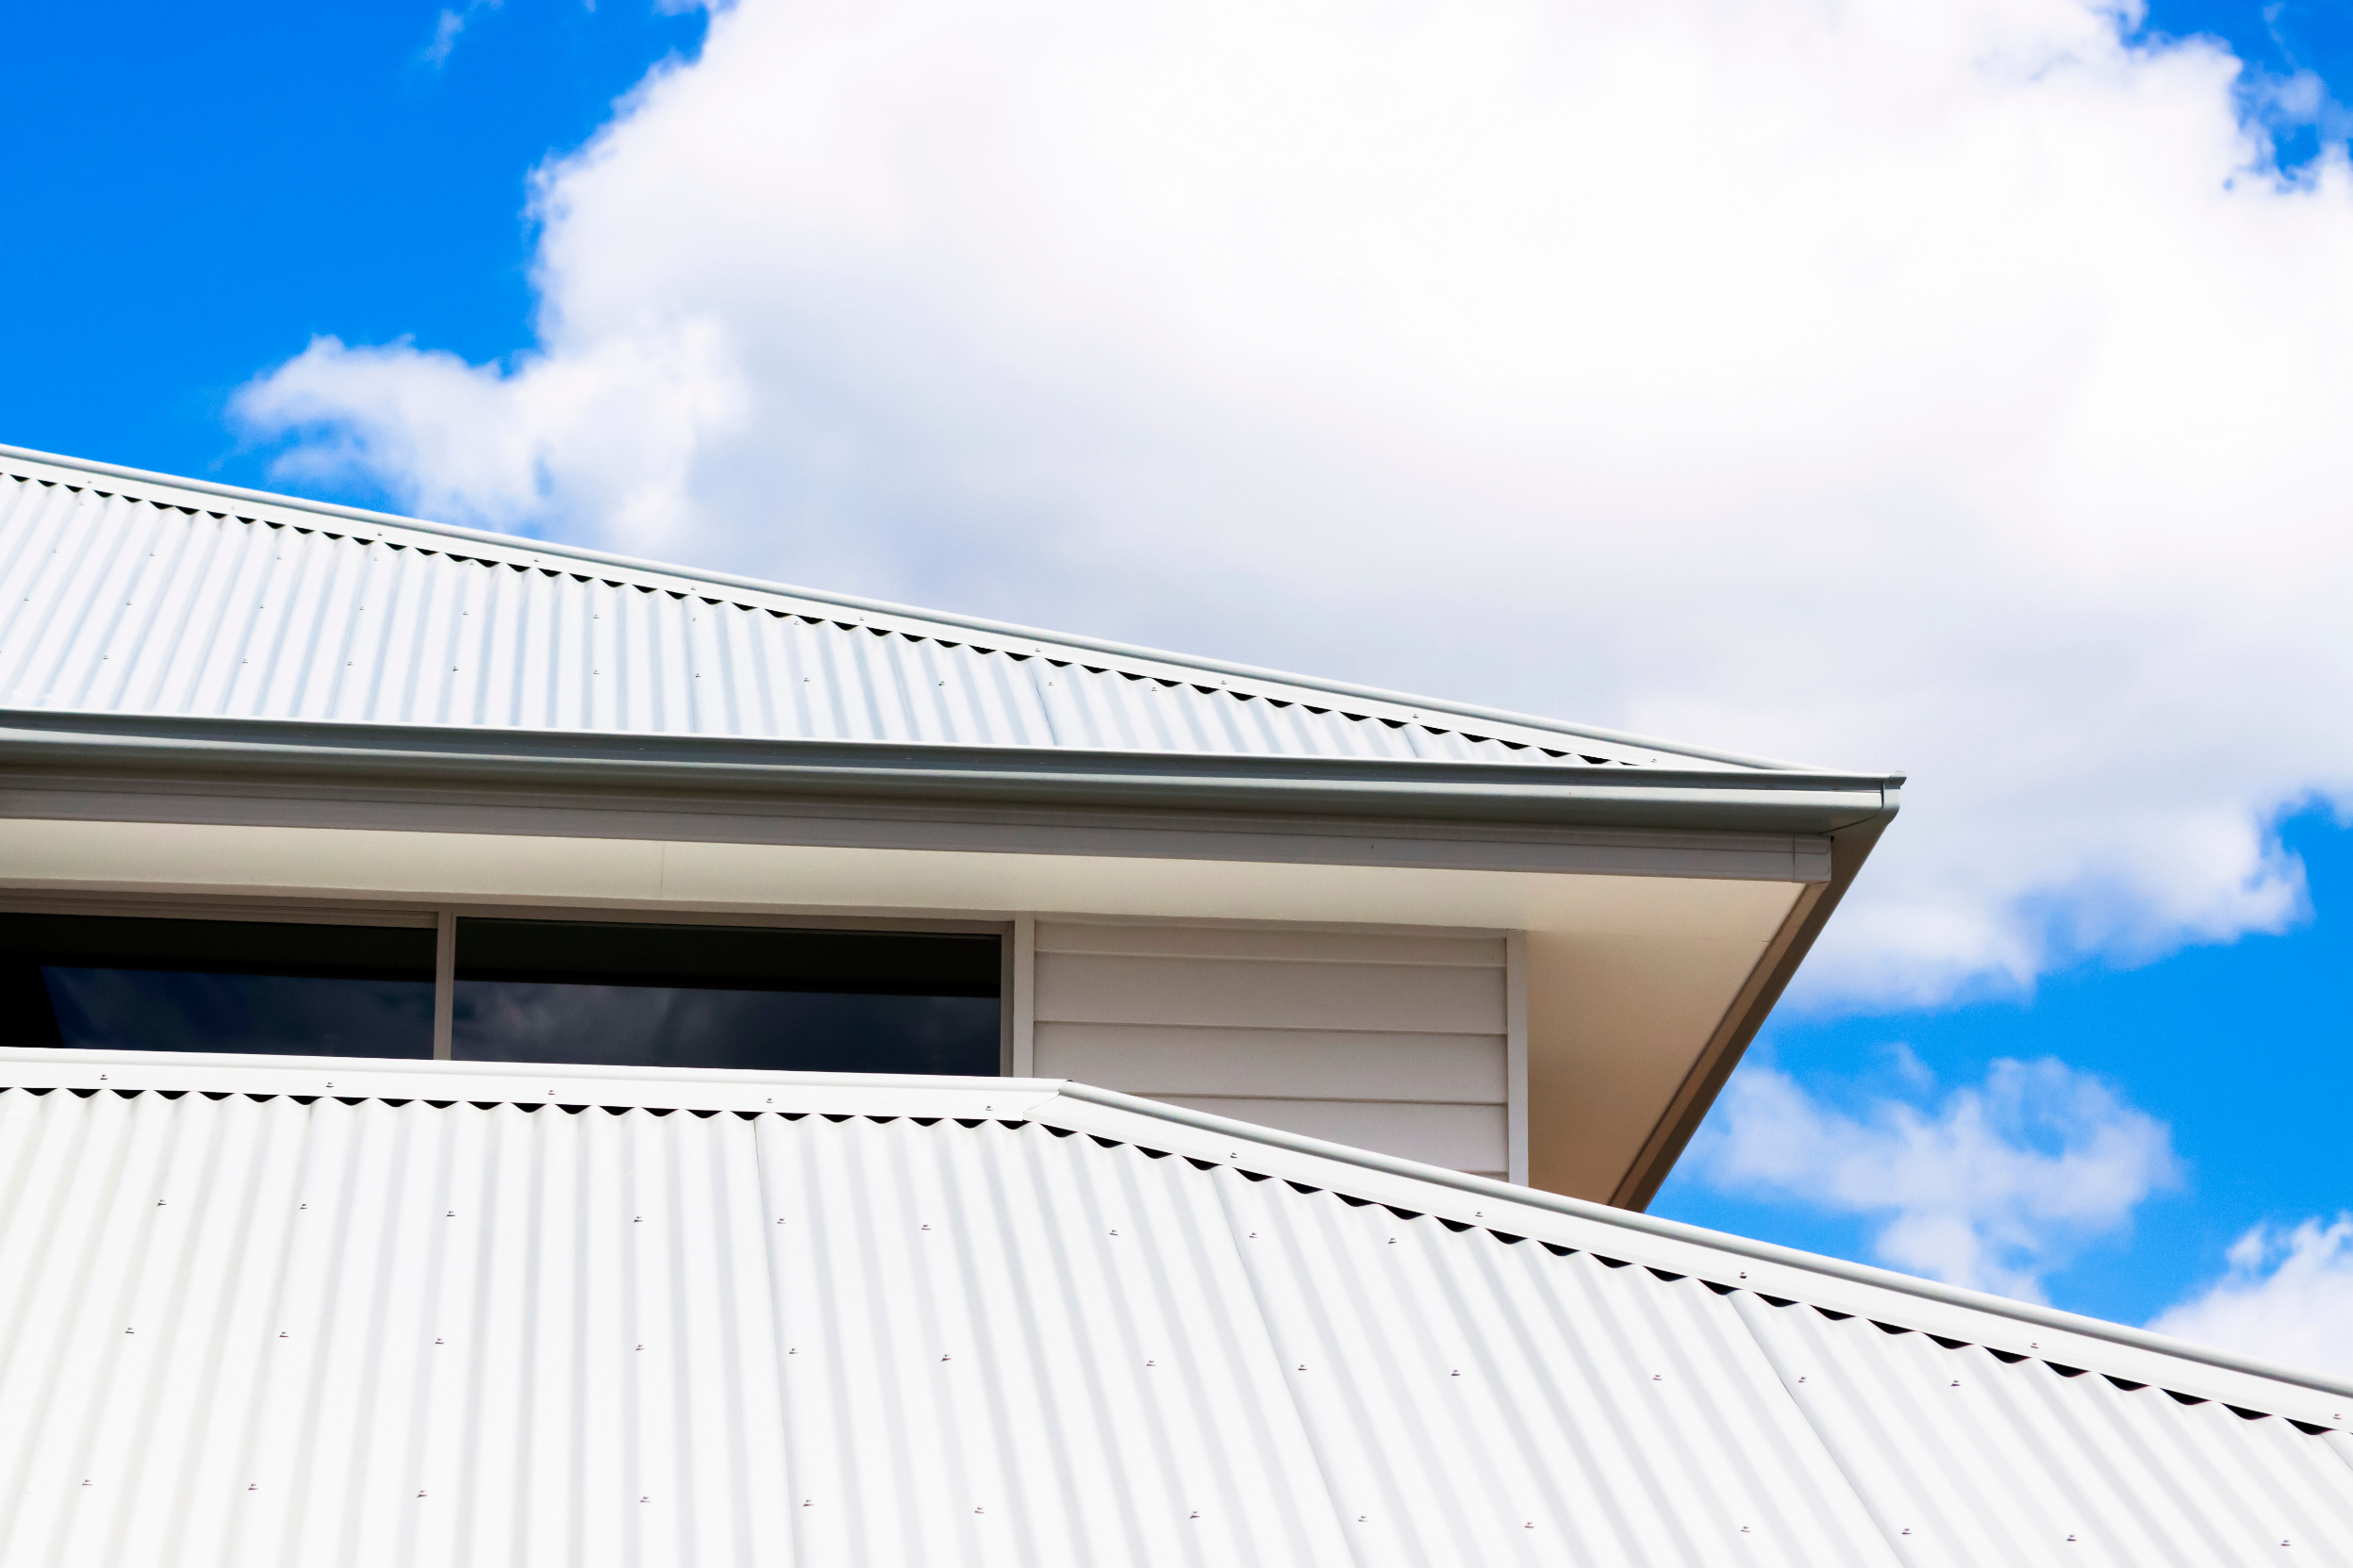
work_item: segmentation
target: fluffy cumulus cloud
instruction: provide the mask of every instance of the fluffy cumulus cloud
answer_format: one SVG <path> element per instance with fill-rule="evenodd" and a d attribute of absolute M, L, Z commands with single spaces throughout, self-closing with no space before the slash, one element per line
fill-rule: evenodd
<path fill-rule="evenodd" d="M 2283 1363 L 2353 1376 L 2353 1213 L 2340 1213 L 2331 1225 L 2309 1218 L 2291 1230 L 2261 1226 L 2249 1230 L 2229 1249 L 2228 1273 L 2204 1293 L 2170 1310 L 2150 1326 L 2158 1330 Z"/>
<path fill-rule="evenodd" d="M 1872 1246 L 1879 1261 L 1906 1271 L 2016 1296 L 2041 1299 L 2041 1279 L 2089 1241 L 2123 1230 L 2139 1201 L 2179 1177 L 2167 1126 L 2124 1102 L 2099 1080 L 2047 1059 L 1996 1062 L 1980 1085 L 1954 1089 L 1931 1107 L 1881 1098 L 1855 1114 L 1817 1098 L 1784 1073 L 1754 1066 L 1736 1076 L 1686 1157 L 1696 1173 L 1720 1190 L 1803 1203 L 1869 1217 L 1879 1225 Z"/>
<path fill-rule="evenodd" d="M 1906 814 L 1806 977 L 1814 999 L 1907 1002 L 2013 984 L 2082 954 L 2136 957 L 2295 919 L 2303 883 L 2266 830 L 2283 808 L 2353 792 L 2353 646 L 2342 632 L 2353 560 L 2353 179 L 2340 158 L 2279 178 L 2218 45 L 2133 43 L 2117 5 L 2079 0 L 1664 0 L 1636 8 L 1512 0 L 1218 0 L 1157 8 L 1048 0 L 746 0 L 715 15 L 704 55 L 647 80 L 588 147 L 541 172 L 539 345 L 494 367 L 408 346 L 318 341 L 245 389 L 238 412 L 299 479 L 356 472 L 431 514 L 1425 690 L 1770 754 L 1911 770 Z"/>

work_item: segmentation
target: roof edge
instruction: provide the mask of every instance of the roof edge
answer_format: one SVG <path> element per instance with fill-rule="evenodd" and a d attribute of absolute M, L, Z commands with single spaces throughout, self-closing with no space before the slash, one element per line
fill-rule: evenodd
<path fill-rule="evenodd" d="M 2353 1399 L 2353 1379 L 2295 1368 L 2104 1320 L 1655 1216 L 1646 1213 L 1487 1179 L 1068 1081 L 1055 1081 L 1059 1096 L 1420 1181 L 1813 1274 L 2232 1372 Z"/>
<path fill-rule="evenodd" d="M 1075 804 L 1335 812 L 1415 820 L 1497 820 L 1655 829 L 1825 834 L 1873 816 L 1900 781 L 1881 776 L 1279 756 L 685 735 L 619 734 L 0 708 L 0 766 L 120 771 L 315 775 L 569 787 L 663 788 L 739 794 L 875 794 Z"/>
<path fill-rule="evenodd" d="M 1804 892 L 1691 1068 L 1669 1106 L 1611 1197 L 1614 1205 L 1634 1210 L 1647 1210 L 1848 891 L 1874 847 L 1899 810 L 1901 779 L 1890 779 L 1876 813 L 1831 832 L 1831 872 L 1828 882 Z"/>
<path fill-rule="evenodd" d="M 1822 772 L 1806 765 L 1673 742 L 1627 732 L 1444 700 L 1085 635 L 1048 631 L 1015 623 L 640 558 L 587 547 L 508 535 L 55 454 L 0 443 L 0 458 L 199 495 L 419 533 L 501 549 L 524 549 L 588 564 L 916 620 L 1007 638 L 1271 683 L 1364 701 L 1668 753 L 1726 767 L 1766 771 Z"/>

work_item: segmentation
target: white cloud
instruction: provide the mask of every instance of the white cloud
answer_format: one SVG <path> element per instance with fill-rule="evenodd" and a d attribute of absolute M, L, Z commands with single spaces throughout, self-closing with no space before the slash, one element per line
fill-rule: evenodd
<path fill-rule="evenodd" d="M 239 413 L 257 436 L 296 438 L 290 472 L 340 464 L 378 477 L 427 512 L 1823 762 L 1910 767 L 1907 811 L 1802 981 L 1812 998 L 1904 1001 L 2011 985 L 2085 953 L 2132 959 L 2297 918 L 2304 883 L 2267 826 L 2313 796 L 2353 801 L 2353 655 L 2342 614 L 2353 575 L 2353 177 L 2340 157 L 2282 184 L 2239 120 L 2236 63 L 2214 45 L 2129 46 L 2113 6 L 2079 0 L 1664 0 L 1635 8 L 1501 0 L 1216 0 L 1158 9 L 1048 0 L 754 0 L 716 13 L 701 60 L 657 71 L 583 152 L 541 173 L 540 346 L 508 366 L 324 339 L 246 390 Z"/>
<path fill-rule="evenodd" d="M 2168 1311 L 2149 1326 L 2156 1330 L 2270 1361 L 2353 1376 L 2353 1213 L 2340 1213 L 2332 1225 L 2307 1218 L 2291 1231 L 2261 1225 L 2249 1230 L 2229 1250 L 2227 1274 L 2198 1296 Z"/>
<path fill-rule="evenodd" d="M 2179 1179 L 2167 1125 L 2123 1102 L 2100 1080 L 2046 1058 L 2039 1062 L 1997 1061 L 1980 1086 L 1956 1089 L 1931 1109 L 1882 1098 L 1856 1116 L 1816 1098 L 1785 1074 L 1753 1064 L 1735 1076 L 1686 1156 L 1692 1172 L 1718 1190 L 1785 1199 L 1881 1221 L 1872 1246 L 1879 1260 L 1898 1269 L 2024 1298 L 2041 1299 L 2041 1279 L 2087 1241 L 2123 1229 L 2144 1197 Z"/>
<path fill-rule="evenodd" d="M 438 69 L 446 63 L 459 38 L 477 10 L 499 8 L 504 0 L 468 0 L 461 9 L 443 8 L 439 14 L 433 38 L 422 54 L 423 60 Z"/>

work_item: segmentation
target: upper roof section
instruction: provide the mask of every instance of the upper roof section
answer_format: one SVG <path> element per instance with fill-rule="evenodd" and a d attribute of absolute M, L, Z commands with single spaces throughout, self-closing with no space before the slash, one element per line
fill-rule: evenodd
<path fill-rule="evenodd" d="M 741 579 L 0 447 L 0 707 L 72 712 L 470 728 L 499 731 L 1065 749 L 1103 751 L 1748 772 L 1783 766 L 1511 715 Z"/>

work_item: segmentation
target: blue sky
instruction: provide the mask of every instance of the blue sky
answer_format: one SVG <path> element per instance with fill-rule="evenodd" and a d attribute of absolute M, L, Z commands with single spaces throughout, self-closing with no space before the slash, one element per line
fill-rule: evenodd
<path fill-rule="evenodd" d="M 2060 1305 L 2145 1322 L 2222 1275 L 2226 1250 L 2252 1227 L 2328 1219 L 2353 1204 L 2345 1165 L 2353 1059 L 2341 993 L 2353 946 L 2353 839 L 2324 801 L 2344 776 L 2298 753 L 2216 802 L 2153 803 L 2154 833 L 2205 834 L 2246 864 L 2168 914 L 2169 886 L 2139 883 L 2130 844 L 2072 868 L 1973 883 L 1986 835 L 2031 834 L 2045 803 L 1986 785 L 1976 817 L 1938 791 L 1968 764 L 1929 743 L 1888 756 L 1912 730 L 1871 716 L 1911 692 L 1941 692 L 1935 648 L 1896 697 L 1775 709 L 1720 672 L 1648 685 L 1637 653 L 1596 653 L 1582 634 L 1544 639 L 1541 660 L 1459 630 L 1487 618 L 1474 591 L 1413 635 L 1364 635 L 1366 606 L 1407 603 L 1397 585 L 1338 571 L 1296 594 L 1284 585 L 1360 524 L 1351 514 L 1285 541 L 1199 535 L 1226 578 L 1172 578 L 1099 520 L 1106 496 L 1190 496 L 1192 451 L 1144 452 L 1141 488 L 1053 490 L 1032 470 L 1104 463 L 1140 441 L 1112 416 L 1079 457 L 1021 440 L 975 350 L 1003 322 L 955 314 L 994 254 L 976 244 L 954 285 L 909 299 L 868 289 L 859 270 L 794 252 L 794 289 L 819 296 L 783 332 L 807 409 L 662 522 L 570 507 L 620 483 L 555 441 L 510 475 L 391 430 L 355 387 L 381 371 L 445 388 L 504 388 L 612 301 L 623 284 L 582 284 L 595 234 L 553 252 L 530 207 L 536 172 L 588 142 L 647 73 L 691 65 L 715 24 L 699 9 L 663 15 L 640 0 L 512 0 L 451 12 L 435 4 L 20 7 L 0 137 L 20 184 L 0 247 L 0 289 L 13 305 L 0 387 L 0 440 L 159 470 L 625 544 L 674 556 L 1677 734 L 1686 739 L 1914 768 L 1919 784 L 1854 926 L 1948 933 L 1824 959 L 1841 978 L 1781 1011 L 1743 1074 L 1785 1073 L 1821 1111 L 1883 1129 L 1897 1105 L 1931 1118 L 2003 1060 L 2056 1059 L 2162 1126 L 2179 1164 L 2105 1220 L 2054 1241 L 2032 1273 Z M 2338 7 L 2156 4 L 2136 41 L 2212 35 L 2246 63 L 2234 101 L 2276 139 L 2278 168 L 2245 178 L 2315 181 L 2344 131 L 2328 85 L 2353 81 L 2353 24 Z M 1691 1161 L 1666 1187 L 1659 1212 L 1837 1254 L 1880 1257 L 1887 1213 L 1848 1213 Z M 2241 720 L 2227 693 L 2179 718 L 2186 756 L 2244 756 L 2334 716 L 2267 652 L 2275 688 Z M 1245 428 L 1265 411 L 1168 391 L 1198 366 L 1169 376 L 1109 370 L 1153 427 Z M 1653 621 L 1680 614 L 1643 558 L 1596 549 L 1572 558 Z M 240 405 L 239 394 L 320 338 L 425 351 L 392 365 L 328 359 Z M 678 135 L 662 152 L 682 187 L 707 177 L 758 207 L 763 178 Z M 2078 760 L 2089 778 L 2183 765 L 2123 737 Z M 1284 485 L 1245 437 L 1199 437 L 1254 485 Z M 772 536 L 732 520 L 771 482 L 796 521 Z M 1809 602 L 1799 583 L 1778 627 L 1838 623 L 1856 604 Z M 1816 668 L 1768 634 L 1740 652 L 1768 674 Z M 732 196 L 705 207 L 714 254 L 745 246 Z M 1760 458 L 1733 494 L 1769 508 L 1783 473 Z M 2052 731 L 2095 731 L 2108 698 L 2090 685 Z M 366 460 L 319 458 L 321 429 L 366 437 Z M 1227 595 L 1243 558 L 1264 548 L 1271 587 Z M 1098 403 L 1080 391 L 1039 421 L 1085 424 Z M 563 187 L 585 211 L 615 201 L 585 175 Z M 1423 466 L 1493 457 L 1466 436 Z M 963 533 L 925 535 L 926 508 L 956 511 Z M 1962 848 L 1903 861 L 1904 835 Z M 551 297 L 571 312 L 553 338 L 539 311 Z M 754 392 L 788 373 L 747 358 Z M 1994 643 L 1941 656 L 1999 664 Z M 1900 476 L 1875 507 L 1911 508 Z M 2001 692 L 1970 722 L 1999 727 Z M 1455 277 L 1442 255 L 1415 278 Z M 1140 291 L 1154 262 L 1129 257 Z"/>

